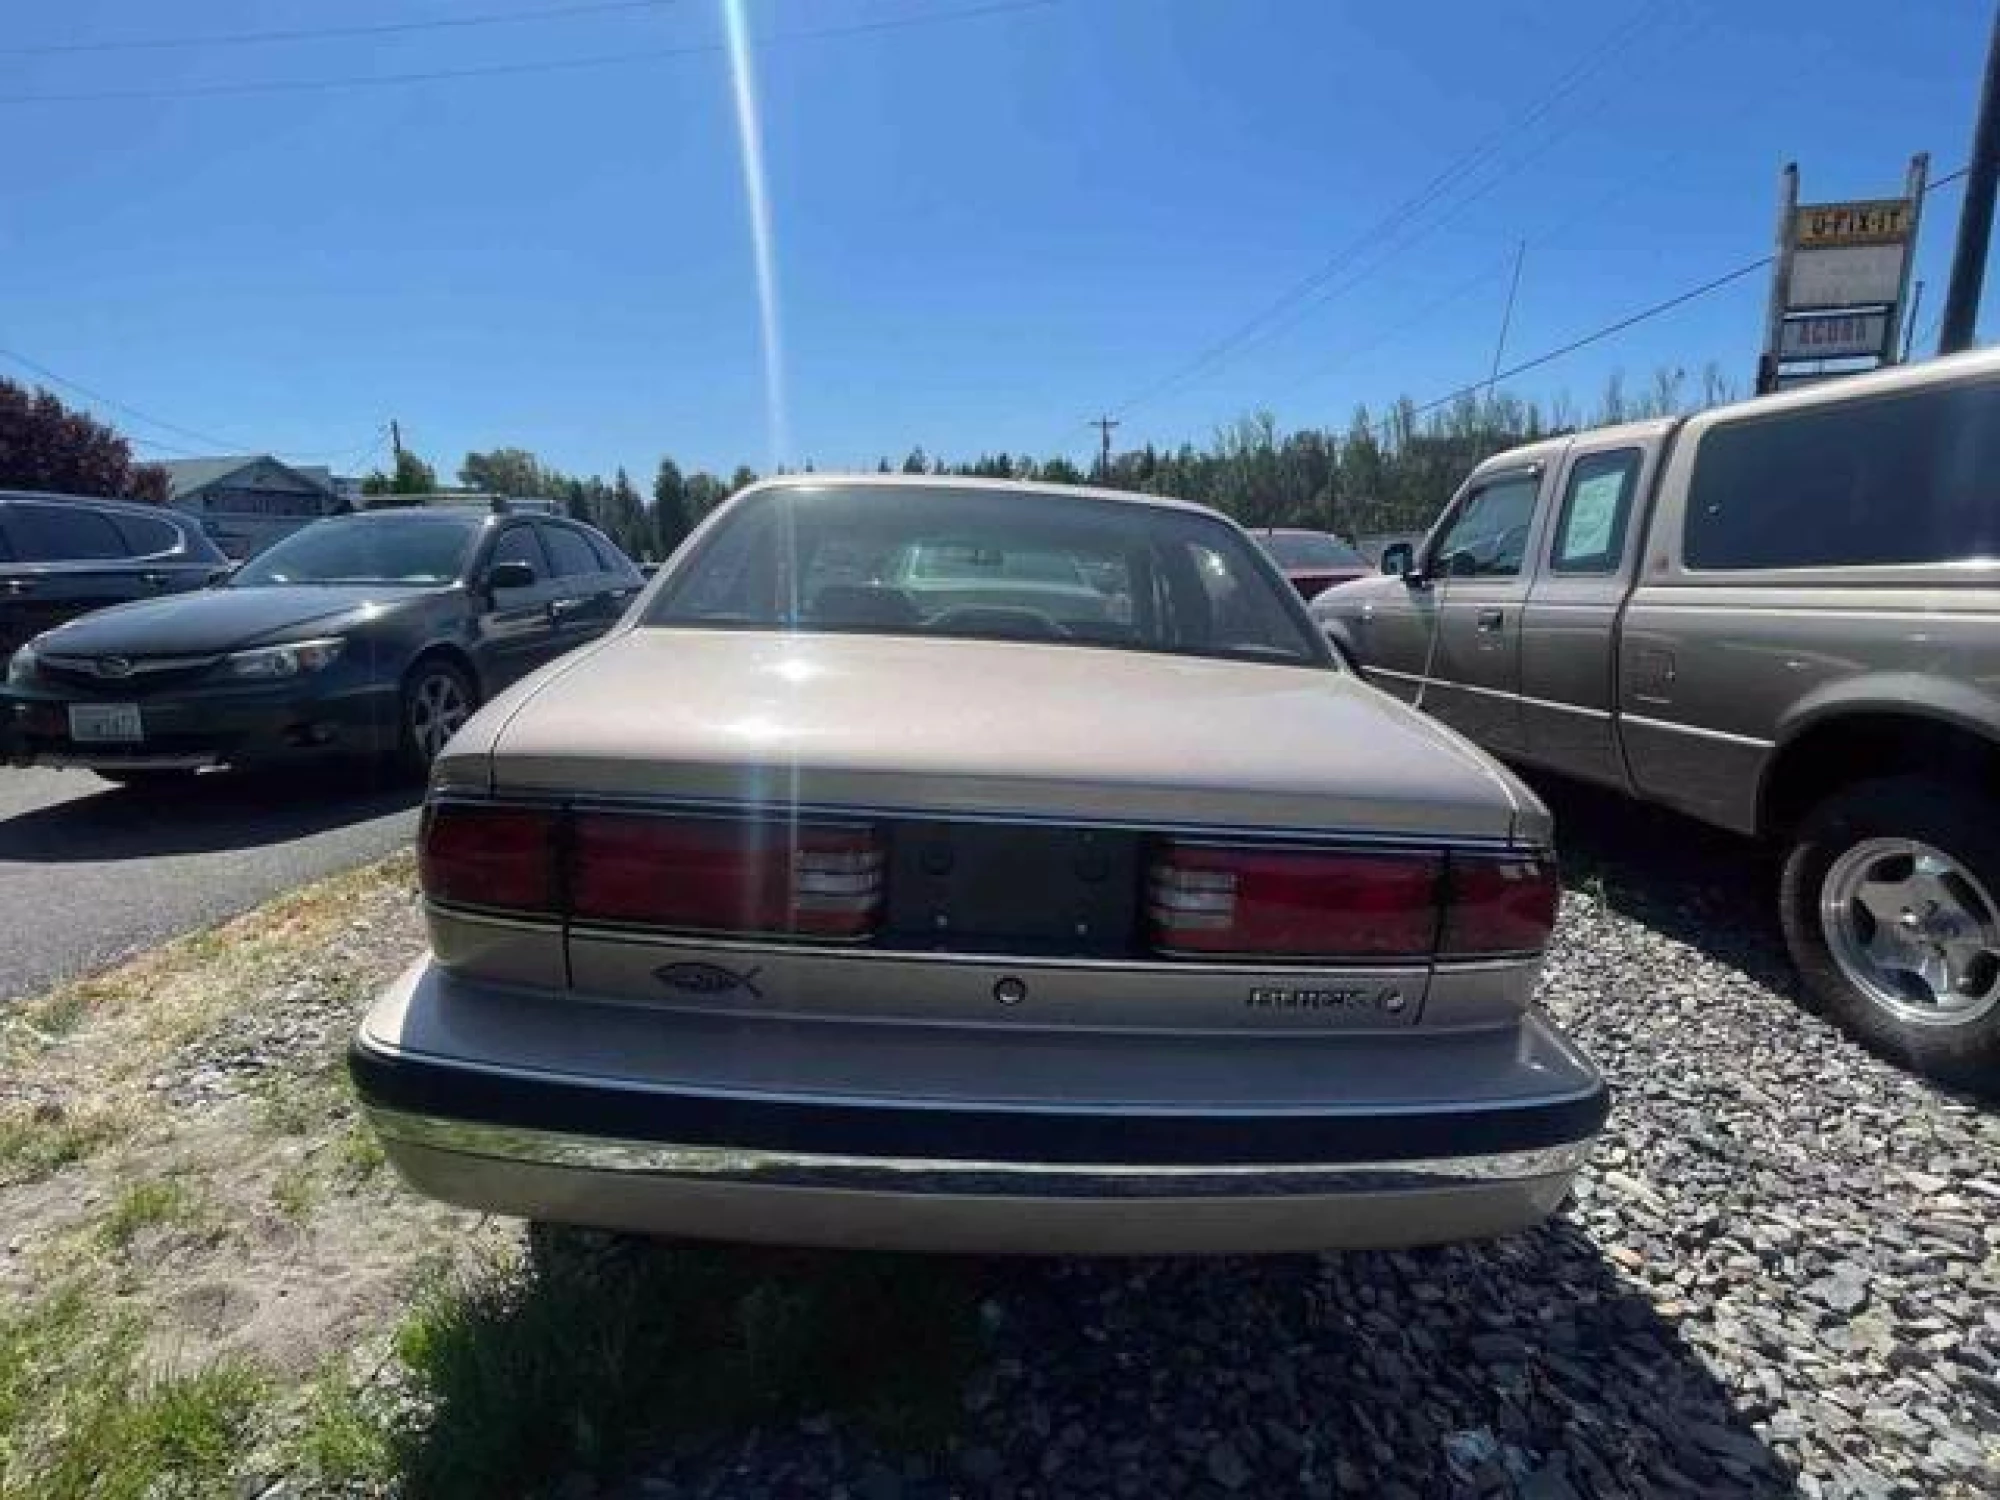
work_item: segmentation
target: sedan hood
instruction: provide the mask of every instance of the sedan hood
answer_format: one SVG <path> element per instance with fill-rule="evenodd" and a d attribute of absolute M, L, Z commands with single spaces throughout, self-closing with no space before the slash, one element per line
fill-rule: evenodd
<path fill-rule="evenodd" d="M 273 640 L 296 639 L 305 628 L 346 623 L 348 616 L 408 599 L 415 590 L 378 585 L 330 585 L 221 588 L 132 603 L 93 613 L 52 631 L 43 639 L 49 651 L 67 654 L 111 654 L 136 657 L 217 654 Z"/>
<path fill-rule="evenodd" d="M 1334 671 L 1070 646 L 887 637 L 641 629 L 615 636 L 498 700 L 455 737 L 437 771 L 440 783 L 584 793 L 1178 825 L 1500 838 L 1546 836 L 1547 812 L 1514 779 L 1460 739 L 1348 675 Z"/>

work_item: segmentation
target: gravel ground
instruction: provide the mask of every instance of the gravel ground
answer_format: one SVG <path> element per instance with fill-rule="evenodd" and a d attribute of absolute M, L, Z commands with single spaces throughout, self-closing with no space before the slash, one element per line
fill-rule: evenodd
<path fill-rule="evenodd" d="M 1023 1262 L 996 1267 L 984 1313 L 993 1357 L 964 1393 L 964 1424 L 949 1454 L 912 1459 L 876 1451 L 844 1426 L 819 1417 L 658 1466 L 617 1489 L 619 1497 L 849 1495 L 869 1500 L 1185 1495 L 1523 1496 L 1538 1500 L 1620 1495 L 1991 1496 L 2000 1493 L 2000 1116 L 1898 1072 L 1802 1010 L 1768 913 L 1766 875 L 1743 848 L 1670 819 L 1565 791 L 1557 799 L 1571 882 L 1542 1000 L 1603 1066 L 1617 1091 L 1611 1126 L 1569 1209 L 1544 1230 L 1488 1246 L 1261 1261 Z"/>

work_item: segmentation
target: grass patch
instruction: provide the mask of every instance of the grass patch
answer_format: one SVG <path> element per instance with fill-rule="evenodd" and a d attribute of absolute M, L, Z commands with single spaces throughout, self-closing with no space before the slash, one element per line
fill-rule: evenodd
<path fill-rule="evenodd" d="M 44 1104 L 31 1108 L 0 1111 L 0 1186 L 40 1179 L 72 1163 L 83 1160 L 122 1135 L 124 1127 L 116 1115 L 108 1111 L 73 1111 L 56 1104 Z"/>
<path fill-rule="evenodd" d="M 226 1493 L 229 1476 L 248 1447 L 265 1388 L 262 1379 L 243 1364 L 224 1362 L 186 1376 L 152 1377 L 138 1365 L 141 1328 L 133 1319 L 99 1311 L 82 1289 L 73 1287 L 24 1309 L 0 1314 L 0 1498 L 18 1500 L 144 1500 L 150 1497 Z"/>
<path fill-rule="evenodd" d="M 386 1156 L 373 1131 L 363 1121 L 355 1120 L 340 1138 L 334 1149 L 336 1163 L 341 1173 L 356 1184 L 365 1183 L 386 1165 Z"/>
<path fill-rule="evenodd" d="M 332 1102 L 323 1092 L 294 1077 L 281 1076 L 261 1085 L 257 1092 L 257 1113 L 260 1126 L 271 1133 L 284 1136 L 305 1136 L 324 1125 Z"/>
<path fill-rule="evenodd" d="M 133 1184 L 124 1191 L 97 1229 L 97 1240 L 102 1247 L 119 1252 L 127 1250 L 141 1231 L 152 1227 L 184 1226 L 193 1223 L 197 1216 L 197 1205 L 193 1194 L 181 1183 L 166 1179 Z"/>
<path fill-rule="evenodd" d="M 291 1163 L 282 1170 L 273 1183 L 271 1194 L 273 1205 L 290 1221 L 301 1224 L 310 1217 L 320 1198 L 319 1183 L 305 1163 Z"/>
<path fill-rule="evenodd" d="M 429 1286 L 397 1336 L 397 1351 L 412 1373 L 429 1422 L 390 1437 L 410 1497 L 531 1492 L 576 1469 L 611 1473 L 644 1449 L 771 1417 L 822 1411 L 854 1416 L 887 1442 L 904 1446 L 936 1444 L 957 1417 L 960 1390 L 980 1351 L 974 1263 L 879 1255 L 813 1253 L 597 1240 L 556 1231 L 528 1261 Z"/>
<path fill-rule="evenodd" d="M 292 1444 L 292 1460 L 324 1484 L 339 1486 L 385 1480 L 393 1476 L 395 1457 L 385 1416 L 371 1406 L 342 1361 L 325 1368 L 307 1392 L 304 1422 Z"/>

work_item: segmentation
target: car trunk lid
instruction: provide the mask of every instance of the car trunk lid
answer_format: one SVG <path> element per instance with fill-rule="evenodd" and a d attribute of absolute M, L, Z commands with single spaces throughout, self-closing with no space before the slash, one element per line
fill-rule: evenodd
<path fill-rule="evenodd" d="M 465 735 L 439 768 L 447 783 L 471 780 L 466 759 L 491 746 L 485 779 L 494 791 L 762 806 L 890 811 L 904 815 L 1080 826 L 1355 834 L 1376 838 L 1501 840 L 1518 835 L 1524 800 L 1510 779 L 1449 733 L 1338 670 L 1091 647 L 869 635 L 640 628 L 615 638 L 547 678 L 490 733 Z"/>

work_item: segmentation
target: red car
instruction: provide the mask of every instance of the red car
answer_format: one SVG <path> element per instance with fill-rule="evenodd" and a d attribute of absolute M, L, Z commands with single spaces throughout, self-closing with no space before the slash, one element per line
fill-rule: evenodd
<path fill-rule="evenodd" d="M 1302 529 L 1266 529 L 1252 532 L 1304 599 L 1311 600 L 1330 586 L 1373 574 L 1374 570 L 1358 551 L 1332 534 Z"/>

